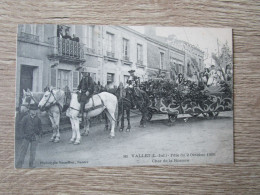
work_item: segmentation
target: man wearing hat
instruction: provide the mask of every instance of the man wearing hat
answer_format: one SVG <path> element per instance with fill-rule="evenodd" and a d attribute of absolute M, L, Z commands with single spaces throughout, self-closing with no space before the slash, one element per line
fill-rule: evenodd
<path fill-rule="evenodd" d="M 93 95 L 94 91 L 94 84 L 93 80 L 88 72 L 85 71 L 87 70 L 83 68 L 81 72 L 82 74 L 82 78 L 79 84 L 77 90 L 81 93 L 78 96 L 78 101 L 79 101 L 81 106 L 80 109 L 80 114 L 82 115 L 82 119 L 83 121 L 84 109 L 85 105 L 89 100 L 92 95 Z"/>
<path fill-rule="evenodd" d="M 41 136 L 42 134 L 42 127 L 40 118 L 37 116 L 37 112 L 38 106 L 35 104 L 31 104 L 29 107 L 29 114 L 23 117 L 20 124 L 21 129 L 23 133 L 23 142 L 22 142 L 20 154 L 16 165 L 16 168 L 22 168 L 24 161 L 29 145 L 30 145 L 30 150 L 29 167 L 31 168 L 35 168 L 34 165 L 36 150 L 38 143 L 37 136 Z"/>
<path fill-rule="evenodd" d="M 128 71 L 130 74 L 130 76 L 126 83 L 127 83 L 126 88 L 128 88 L 128 87 L 133 90 L 134 90 L 134 87 L 138 86 L 139 82 L 139 81 L 138 77 L 134 75 L 135 70 L 132 70 Z M 132 105 L 130 106 L 133 108 L 135 108 L 135 106 L 134 102 L 132 98 L 132 97 L 131 95 L 130 100 Z"/>
<path fill-rule="evenodd" d="M 133 87 L 138 85 L 139 81 L 138 77 L 134 75 L 135 70 L 132 70 L 128 71 L 130 74 L 130 76 L 126 83 L 128 84 L 128 87 L 133 88 Z"/>

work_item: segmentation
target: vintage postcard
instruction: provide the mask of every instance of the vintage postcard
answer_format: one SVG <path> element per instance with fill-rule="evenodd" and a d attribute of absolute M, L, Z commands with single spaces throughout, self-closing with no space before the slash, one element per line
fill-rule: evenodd
<path fill-rule="evenodd" d="M 72 25 L 34 24 L 19 24 L 17 32 L 16 104 L 15 147 L 15 168 L 46 168 L 112 166 L 165 165 L 183 165 L 218 164 L 233 163 L 233 70 L 232 29 L 141 26 Z"/>

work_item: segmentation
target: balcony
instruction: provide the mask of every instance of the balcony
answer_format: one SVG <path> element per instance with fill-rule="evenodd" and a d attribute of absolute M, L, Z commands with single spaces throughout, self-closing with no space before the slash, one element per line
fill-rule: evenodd
<path fill-rule="evenodd" d="M 18 34 L 18 40 L 21 41 L 30 42 L 32 43 L 39 42 L 39 36 L 27 33 L 21 32 Z"/>
<path fill-rule="evenodd" d="M 48 37 L 49 45 L 50 43 L 53 47 L 49 56 L 47 56 L 51 59 L 57 59 L 64 62 L 75 63 L 80 63 L 85 62 L 84 53 L 84 45 L 78 42 L 67 39 L 56 37 L 50 37 L 49 39 Z"/>
<path fill-rule="evenodd" d="M 115 53 L 107 51 L 106 54 L 106 56 L 104 56 L 104 59 L 108 61 L 110 61 L 117 62 L 118 60 L 119 59 L 115 58 Z"/>

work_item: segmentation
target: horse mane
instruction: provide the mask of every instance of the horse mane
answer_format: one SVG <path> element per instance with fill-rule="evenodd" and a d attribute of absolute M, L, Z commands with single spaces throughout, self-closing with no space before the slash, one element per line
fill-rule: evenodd
<path fill-rule="evenodd" d="M 63 108 L 63 107 L 65 103 L 65 92 L 63 90 L 59 89 L 55 89 L 54 91 L 56 96 L 57 102 L 58 103 L 59 103 L 62 108 Z"/>

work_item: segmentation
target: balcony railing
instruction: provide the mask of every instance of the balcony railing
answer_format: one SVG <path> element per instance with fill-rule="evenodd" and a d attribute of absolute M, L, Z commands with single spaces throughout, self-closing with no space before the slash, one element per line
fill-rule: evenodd
<path fill-rule="evenodd" d="M 116 55 L 112 52 L 108 52 L 107 50 L 107 57 L 109 57 L 114 58 L 115 56 Z"/>
<path fill-rule="evenodd" d="M 78 42 L 70 40 L 71 39 L 66 39 L 58 37 L 51 37 L 48 39 L 50 44 L 54 46 L 54 51 L 53 49 L 49 57 L 59 58 L 57 59 L 63 60 L 77 62 L 85 61 L 84 56 L 84 45 Z"/>
<path fill-rule="evenodd" d="M 34 42 L 39 42 L 39 36 L 27 33 L 21 32 L 18 34 L 18 39 L 25 41 Z"/>

